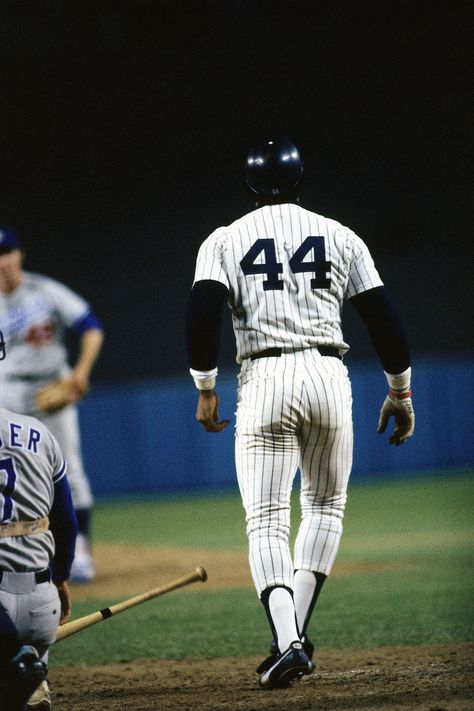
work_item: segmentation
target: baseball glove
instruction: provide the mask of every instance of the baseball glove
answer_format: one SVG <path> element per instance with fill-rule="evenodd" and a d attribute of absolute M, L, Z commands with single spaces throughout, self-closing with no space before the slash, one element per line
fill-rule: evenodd
<path fill-rule="evenodd" d="M 36 397 L 36 404 L 39 410 L 46 413 L 51 413 L 56 412 L 68 405 L 77 402 L 85 392 L 78 389 L 72 378 L 63 378 L 51 382 L 37 392 Z"/>

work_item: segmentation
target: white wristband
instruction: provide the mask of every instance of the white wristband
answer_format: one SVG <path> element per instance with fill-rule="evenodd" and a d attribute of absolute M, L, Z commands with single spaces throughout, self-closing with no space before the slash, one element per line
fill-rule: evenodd
<path fill-rule="evenodd" d="M 214 389 L 216 382 L 216 378 L 218 371 L 217 367 L 213 369 L 208 371 L 201 371 L 195 370 L 191 368 L 190 373 L 194 380 L 195 385 L 198 390 L 210 390 Z"/>
<path fill-rule="evenodd" d="M 410 390 L 411 384 L 411 366 L 403 372 L 399 374 L 391 374 L 384 371 L 390 388 L 395 391 L 401 392 Z"/>

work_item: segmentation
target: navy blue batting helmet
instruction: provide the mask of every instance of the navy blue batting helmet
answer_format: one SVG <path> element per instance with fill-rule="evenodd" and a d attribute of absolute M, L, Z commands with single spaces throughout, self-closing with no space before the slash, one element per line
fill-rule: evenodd
<path fill-rule="evenodd" d="M 284 136 L 263 141 L 250 150 L 247 156 L 246 167 L 246 181 L 251 190 L 261 196 L 276 198 L 281 195 L 293 194 L 301 179 L 303 171 L 303 162 L 299 150 L 293 142 Z"/>
<path fill-rule="evenodd" d="M 0 249 L 7 251 L 15 249 L 21 249 L 21 245 L 20 240 L 18 234 L 15 229 L 8 226 L 4 226 L 0 225 Z"/>

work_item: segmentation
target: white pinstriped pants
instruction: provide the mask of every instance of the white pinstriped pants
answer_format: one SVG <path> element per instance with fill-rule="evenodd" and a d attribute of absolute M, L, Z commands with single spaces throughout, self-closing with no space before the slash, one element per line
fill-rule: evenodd
<path fill-rule="evenodd" d="M 314 348 L 298 352 L 243 362 L 239 377 L 235 452 L 238 481 L 246 516 L 249 545 L 249 562 L 254 583 L 259 595 L 269 586 L 284 585 L 292 589 L 294 569 L 301 569 L 329 574 L 335 559 L 340 542 L 347 487 L 352 464 L 353 439 L 351 387 L 346 366 L 337 358 L 320 355 Z M 299 467 L 301 478 L 301 524 L 296 538 L 293 560 L 289 545 L 290 519 L 290 498 L 294 477 Z"/>

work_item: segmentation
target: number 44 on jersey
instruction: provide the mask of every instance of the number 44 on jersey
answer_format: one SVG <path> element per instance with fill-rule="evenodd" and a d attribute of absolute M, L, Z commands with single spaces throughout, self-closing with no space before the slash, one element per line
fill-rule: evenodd
<path fill-rule="evenodd" d="M 331 263 L 326 258 L 324 236 L 308 236 L 298 248 L 289 261 L 289 265 L 293 273 L 310 272 L 314 274 L 310 281 L 310 289 L 328 289 L 330 285 L 330 277 Z M 284 282 L 277 276 L 283 272 L 283 264 L 277 261 L 274 239 L 269 238 L 261 238 L 256 240 L 242 259 L 240 265 L 245 275 L 266 274 L 268 278 L 262 282 L 264 290 L 283 290 Z M 263 251 L 264 261 L 255 261 Z M 304 261 L 311 251 L 313 260 Z"/>

